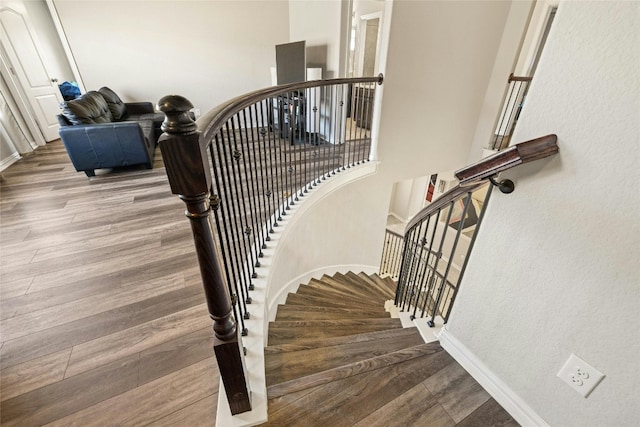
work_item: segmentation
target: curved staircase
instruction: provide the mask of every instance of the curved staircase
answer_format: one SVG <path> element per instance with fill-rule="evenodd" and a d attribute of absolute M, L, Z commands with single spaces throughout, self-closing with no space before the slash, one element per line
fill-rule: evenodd
<path fill-rule="evenodd" d="M 395 282 L 389 278 L 350 272 L 311 280 L 308 285 L 301 285 L 296 294 L 290 293 L 285 304 L 279 306 L 275 320 L 269 324 L 268 345 L 265 349 L 266 377 L 269 421 L 263 426 L 368 426 L 518 425 L 435 341 L 426 345 L 415 327 L 403 328 L 400 319 L 392 318 L 384 309 L 384 302 L 394 298 Z"/>

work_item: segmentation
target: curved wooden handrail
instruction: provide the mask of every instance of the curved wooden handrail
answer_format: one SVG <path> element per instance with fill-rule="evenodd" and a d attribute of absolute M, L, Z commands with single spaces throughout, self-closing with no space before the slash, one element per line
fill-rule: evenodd
<path fill-rule="evenodd" d="M 530 162 L 550 156 L 558 152 L 557 137 L 554 133 L 542 137 L 516 144 L 507 149 L 485 158 L 471 165 L 456 171 L 454 174 L 459 181 L 458 185 L 445 193 L 429 205 L 416 214 L 407 225 L 405 230 L 408 231 L 427 217 L 442 208 L 463 194 L 475 191 L 487 184 L 489 179 L 501 172 L 519 165 Z"/>
<path fill-rule="evenodd" d="M 464 186 L 459 184 L 441 195 L 441 196 L 427 206 L 422 209 L 410 220 L 405 229 L 405 234 L 415 226 L 425 219 L 428 216 L 447 206 L 452 201 L 469 192 L 472 192 L 477 190 L 488 184 L 488 181 L 479 181 L 470 185 Z"/>
<path fill-rule="evenodd" d="M 343 78 L 320 80 L 315 80 L 274 86 L 250 92 L 230 100 L 213 108 L 199 118 L 196 122 L 206 141 L 210 141 L 215 133 L 235 114 L 240 111 L 267 98 L 302 90 L 312 88 L 342 84 L 373 83 L 382 84 L 384 75 L 380 74 L 375 77 Z"/>
<path fill-rule="evenodd" d="M 547 157 L 557 153 L 558 152 L 557 137 L 554 133 L 542 137 L 516 144 L 506 149 L 491 156 L 485 158 L 471 165 L 456 171 L 454 175 L 459 179 L 461 185 L 491 177 L 503 171 L 519 165 Z"/>

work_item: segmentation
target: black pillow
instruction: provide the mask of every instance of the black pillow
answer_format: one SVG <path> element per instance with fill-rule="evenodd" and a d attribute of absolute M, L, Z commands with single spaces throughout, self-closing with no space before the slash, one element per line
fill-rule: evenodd
<path fill-rule="evenodd" d="M 95 91 L 91 91 L 78 98 L 66 102 L 62 104 L 62 114 L 74 125 L 85 124 L 108 123 L 113 121 L 112 115 L 107 103 L 101 94 Z"/>
<path fill-rule="evenodd" d="M 107 87 L 101 87 L 98 92 L 104 97 L 110 110 L 113 117 L 113 120 L 118 121 L 123 120 L 127 115 L 126 106 L 120 98 L 114 91 Z"/>

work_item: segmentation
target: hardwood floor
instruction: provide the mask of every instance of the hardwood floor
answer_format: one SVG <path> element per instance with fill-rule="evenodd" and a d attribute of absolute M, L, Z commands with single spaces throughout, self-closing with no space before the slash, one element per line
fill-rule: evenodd
<path fill-rule="evenodd" d="M 90 179 L 74 170 L 60 141 L 51 142 L 4 171 L 0 185 L 0 421 L 3 426 L 77 425 L 166 426 L 215 424 L 219 375 L 212 352 L 211 321 L 208 317 L 190 230 L 182 202 L 170 192 L 159 149 L 152 170 L 134 167 L 119 171 L 97 171 L 96 177 Z M 441 348 L 430 346 L 405 363 L 413 369 L 433 371 L 426 382 L 419 383 L 406 390 L 408 401 L 387 401 L 383 407 L 362 406 L 358 411 L 347 405 L 348 411 L 362 415 L 358 425 L 438 425 L 437 420 L 466 425 L 514 424 L 503 411 Z M 348 327 L 367 335 L 349 347 L 350 354 L 368 354 L 362 342 L 379 337 L 394 351 L 417 341 L 391 319 L 377 319 L 382 313 L 351 303 L 337 303 L 332 307 L 308 307 L 303 314 L 283 307 L 281 316 L 289 313 L 286 327 L 272 327 L 273 342 L 285 343 L 296 331 L 311 330 L 313 320 L 325 331 L 339 331 L 338 321 L 346 311 L 361 316 Z M 302 304 L 331 288 L 345 296 L 350 292 L 363 295 L 372 290 L 352 281 L 351 291 L 340 290 L 340 281 L 328 279 L 322 283 L 311 282 L 290 300 Z M 346 387 L 381 386 L 391 380 L 369 379 L 356 375 L 342 380 L 340 399 L 351 392 Z M 293 422 L 299 413 L 273 406 L 278 414 L 270 425 L 314 426 L 318 424 Z M 324 392 L 307 389 L 287 398 L 291 409 L 299 412 L 311 396 L 325 396 Z M 316 365 L 321 370 L 333 369 L 341 355 L 306 348 L 308 355 L 325 358 Z M 429 409 L 417 419 L 400 410 L 390 419 L 388 409 L 413 404 Z M 271 374 L 269 381 L 288 381 L 299 374 L 294 363 L 278 377 Z M 398 377 L 399 363 L 374 371 Z M 426 356 L 434 358 L 434 364 L 420 365 Z M 471 407 L 475 418 L 463 414 Z M 385 335 L 393 327 L 394 340 Z M 367 326 L 364 318 L 374 318 Z M 338 343 L 341 337 L 328 338 Z"/>
<path fill-rule="evenodd" d="M 211 323 L 204 303 L 189 225 L 183 214 L 184 204 L 170 192 L 159 149 L 152 170 L 134 167 L 123 171 L 100 171 L 92 180 L 74 170 L 60 140 L 40 148 L 5 171 L 0 186 L 0 263 L 1 394 L 0 413 L 1 425 L 176 425 L 176 421 L 192 420 L 201 425 L 214 425 L 219 378 L 212 352 Z"/>

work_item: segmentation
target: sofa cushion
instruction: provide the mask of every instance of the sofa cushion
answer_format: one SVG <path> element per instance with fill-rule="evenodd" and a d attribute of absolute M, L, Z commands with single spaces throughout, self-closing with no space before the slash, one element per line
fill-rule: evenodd
<path fill-rule="evenodd" d="M 101 94 L 95 91 L 90 91 L 78 98 L 66 102 L 62 104 L 62 113 L 73 125 L 84 124 L 109 123 L 113 121 L 113 117 L 107 103 Z"/>
<path fill-rule="evenodd" d="M 114 91 L 107 87 L 101 87 L 98 91 L 104 98 L 110 110 L 113 117 L 113 120 L 118 121 L 123 120 L 127 115 L 127 110 L 125 105 L 118 95 Z"/>

